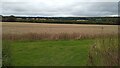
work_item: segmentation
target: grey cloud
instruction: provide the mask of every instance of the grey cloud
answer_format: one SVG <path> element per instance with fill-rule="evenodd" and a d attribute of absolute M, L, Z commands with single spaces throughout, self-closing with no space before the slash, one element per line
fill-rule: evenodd
<path fill-rule="evenodd" d="M 76 15 L 80 16 L 78 15 L 88 16 L 104 16 L 113 15 L 117 15 L 118 13 L 118 3 L 116 2 L 95 2 L 91 3 L 87 3 L 89 4 L 87 6 L 83 6 L 84 9 L 83 10 L 79 9 L 75 9 L 77 10 L 72 14 Z"/>
<path fill-rule="evenodd" d="M 34 3 L 30 2 L 3 2 L 2 9 L 2 14 L 5 15 L 19 15 L 34 16 L 101 16 L 114 15 L 118 14 L 118 6 L 117 2 L 75 2 L 73 3 L 60 5 L 58 4 L 49 5 L 43 2 Z"/>

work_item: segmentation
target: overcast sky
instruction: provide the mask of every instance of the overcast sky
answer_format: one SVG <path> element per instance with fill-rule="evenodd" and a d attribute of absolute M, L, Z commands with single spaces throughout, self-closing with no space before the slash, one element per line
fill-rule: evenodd
<path fill-rule="evenodd" d="M 2 1 L 0 5 L 1 6 L 0 10 L 0 14 L 4 15 L 8 15 L 25 16 L 42 16 L 46 17 L 46 16 L 63 17 L 70 17 L 68 16 L 75 17 L 90 16 L 94 17 L 103 16 L 114 16 L 118 15 L 118 2 L 119 0 L 91 0 L 87 1 L 89 0 L 0 0 Z"/>

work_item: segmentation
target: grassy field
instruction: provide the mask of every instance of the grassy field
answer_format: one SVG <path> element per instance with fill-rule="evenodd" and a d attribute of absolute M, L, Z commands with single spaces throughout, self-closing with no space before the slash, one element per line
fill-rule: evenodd
<path fill-rule="evenodd" d="M 75 24 L 51 24 L 39 23 L 41 24 L 35 23 L 7 23 L 3 22 L 2 24 L 3 30 L 2 28 L 3 32 L 2 35 L 3 35 L 2 39 L 3 39 L 3 48 L 4 63 L 5 65 L 22 66 L 66 66 L 84 66 L 88 65 L 93 66 L 116 66 L 118 62 L 118 54 L 118 46 L 117 48 L 118 43 L 118 39 L 115 39 L 118 37 L 116 37 L 118 33 L 118 26 L 116 25 L 95 25 Z M 111 59 L 111 61 L 108 60 Z M 105 58 L 110 58 L 108 59 Z"/>
<path fill-rule="evenodd" d="M 2 65 L 2 23 L 0 21 L 0 68 Z"/>
<path fill-rule="evenodd" d="M 0 38 L 0 66 L 2 66 L 2 42 Z"/>
<path fill-rule="evenodd" d="M 51 41 L 31 41 L 33 42 L 25 41 L 21 41 L 11 42 L 11 46 L 8 42 L 8 44 L 4 42 L 3 41 L 3 45 L 10 45 L 9 48 L 11 49 L 9 49 L 10 51 L 9 52 L 11 57 L 8 59 L 10 59 L 8 63 L 13 66 L 86 66 L 88 59 L 88 55 L 89 47 L 93 44 L 93 40 L 89 39 L 87 40 L 73 40 L 67 41 L 67 40 Z"/>

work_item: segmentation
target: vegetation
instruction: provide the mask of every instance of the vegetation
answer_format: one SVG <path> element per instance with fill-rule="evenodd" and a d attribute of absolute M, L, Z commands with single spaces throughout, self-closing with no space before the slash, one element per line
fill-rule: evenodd
<path fill-rule="evenodd" d="M 32 66 L 30 65 L 37 66 L 118 66 L 118 38 L 114 35 L 110 36 L 108 36 L 102 37 L 102 36 L 94 39 L 90 39 L 86 38 L 87 39 L 71 40 L 65 40 L 67 39 L 61 40 L 26 40 L 14 40 L 9 41 L 3 40 L 4 49 L 3 50 L 3 55 L 4 59 L 3 64 L 7 66 Z M 30 59 L 32 60 L 29 60 Z"/>
<path fill-rule="evenodd" d="M 30 41 L 32 42 L 28 41 L 13 41 L 15 42 L 11 41 L 11 42 L 7 44 L 4 40 L 3 43 L 3 45 L 9 47 L 10 52 L 5 52 L 4 50 L 4 52 L 8 54 L 8 53 L 11 54 L 7 56 L 10 56 L 9 59 L 10 60 L 6 59 L 8 61 L 3 62 L 6 64 L 6 63 L 10 65 L 11 66 L 32 66 L 30 65 L 35 66 L 86 66 L 86 65 L 88 58 L 88 53 L 90 45 L 94 44 L 92 43 L 94 42 L 90 39 L 86 40 L 66 40 L 50 41 L 51 40 L 45 41 Z M 4 48 L 7 50 L 8 50 L 8 48 Z M 11 45 L 8 44 L 12 43 L 11 44 Z"/>
<path fill-rule="evenodd" d="M 0 66 L 2 66 L 2 42 L 0 38 Z"/>
<path fill-rule="evenodd" d="M 24 22 L 39 23 L 52 23 L 67 24 L 104 24 L 111 25 L 115 25 L 119 24 L 118 21 L 118 17 L 16 17 L 12 15 L 10 16 L 2 16 L 2 21 L 5 22 Z"/>
<path fill-rule="evenodd" d="M 112 35 L 112 36 L 107 37 L 103 37 L 95 39 L 95 43 L 94 44 L 91 48 L 89 52 L 89 58 L 88 63 L 89 61 L 88 65 L 93 66 L 118 66 L 119 64 L 118 65 L 119 61 L 118 53 L 119 55 L 118 50 L 118 37 Z"/>
<path fill-rule="evenodd" d="M 2 39 L 7 40 L 14 40 L 12 41 L 19 40 L 29 41 L 42 40 L 75 40 L 88 39 L 93 39 L 98 38 L 103 36 L 107 36 L 105 37 L 110 36 L 111 36 L 111 34 L 107 34 L 107 35 L 102 34 L 98 35 L 100 34 L 96 35 L 85 35 L 78 33 L 60 33 L 56 34 L 44 33 L 28 33 L 26 34 L 3 34 L 3 35 Z"/>
<path fill-rule="evenodd" d="M 63 25 L 59 26 L 57 25 L 52 25 L 48 27 L 48 25 L 46 26 L 42 26 L 34 24 L 31 25 L 29 24 L 26 25 L 22 23 L 20 24 L 16 24 L 8 25 L 8 22 L 7 25 L 3 26 L 3 31 L 4 29 L 3 36 L 3 66 L 32 66 L 30 65 L 37 66 L 88 66 L 117 66 L 119 58 L 118 57 L 118 40 L 117 31 L 114 35 L 114 32 L 118 29 L 112 27 L 111 25 L 109 29 L 107 26 L 101 27 L 97 26 L 97 27 L 90 25 L 93 27 L 87 26 L 65 26 L 64 24 L 65 29 L 71 28 L 75 30 L 79 28 L 81 28 L 82 29 L 81 31 L 82 33 L 75 33 L 72 31 L 74 33 L 69 33 L 69 31 L 67 31 L 63 33 L 62 32 L 57 34 L 55 33 L 49 33 L 52 31 L 50 30 L 46 33 L 43 32 L 45 31 L 39 31 L 47 28 L 52 29 L 53 29 L 53 26 L 54 26 L 55 29 L 60 30 L 57 28 L 63 28 Z M 37 32 L 29 33 L 30 29 L 31 28 L 33 28 L 30 30 L 34 31 L 37 29 Z M 94 31 L 93 34 L 90 33 L 90 29 L 92 30 Z M 83 27 L 87 29 L 88 30 L 82 30 Z M 107 34 L 103 32 L 105 32 L 105 29 L 108 33 Z M 88 34 L 83 33 L 86 31 L 88 32 Z M 22 29 L 22 32 L 19 32 L 20 29 Z M 12 33 L 12 30 L 15 32 L 16 33 Z M 93 29 L 96 29 L 97 31 L 95 32 L 96 31 Z M 14 31 L 14 27 L 16 31 Z M 99 33 L 96 33 L 98 31 Z M 11 30 L 8 29 L 13 29 Z"/>
<path fill-rule="evenodd" d="M 10 66 L 11 64 L 10 65 L 11 57 L 10 59 L 11 55 L 11 51 L 10 53 L 11 49 L 10 51 L 10 45 L 11 45 L 10 41 L 6 40 L 7 41 L 3 40 L 2 45 L 2 66 Z"/>

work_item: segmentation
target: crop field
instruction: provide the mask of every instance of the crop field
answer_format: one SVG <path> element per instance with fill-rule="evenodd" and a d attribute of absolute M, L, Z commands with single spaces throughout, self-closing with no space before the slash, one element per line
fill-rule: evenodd
<path fill-rule="evenodd" d="M 45 33 L 43 32 L 50 33 L 78 33 L 90 35 L 91 34 L 100 34 L 102 29 L 104 30 L 101 32 L 106 33 L 117 33 L 118 29 L 118 26 L 116 25 L 94 25 L 80 24 L 52 24 L 38 23 L 12 23 L 8 22 L 10 23 L 2 23 L 3 29 L 3 33 L 16 33 L 14 34 L 19 33 Z"/>
<path fill-rule="evenodd" d="M 3 63 L 4 65 L 13 66 L 87 66 L 85 65 L 94 66 L 107 66 L 111 65 L 112 66 L 116 66 L 118 62 L 117 52 L 118 46 L 118 41 L 117 37 L 118 33 L 118 26 L 116 25 L 101 25 L 73 24 L 57 24 L 37 23 L 25 23 L 13 22 L 15 23 L 9 22 L 3 22 L 2 25 L 3 53 Z M 108 59 L 104 59 L 106 58 L 110 58 Z M 109 60 L 110 59 L 111 59 L 111 61 Z"/>

